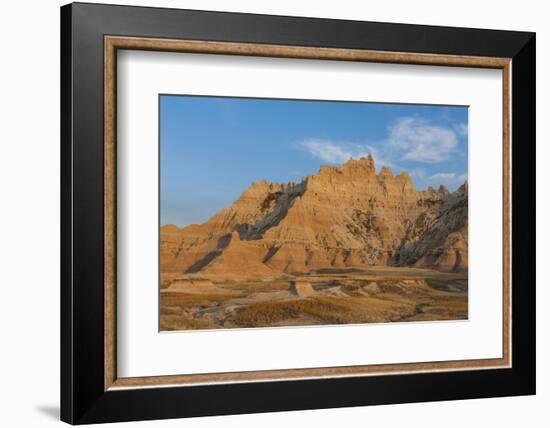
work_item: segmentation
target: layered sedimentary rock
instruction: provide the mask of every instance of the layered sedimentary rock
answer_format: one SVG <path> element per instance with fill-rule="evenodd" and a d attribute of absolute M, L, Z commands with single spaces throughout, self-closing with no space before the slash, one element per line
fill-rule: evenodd
<path fill-rule="evenodd" d="M 315 294 L 315 291 L 312 286 L 311 283 L 304 281 L 291 281 L 289 288 L 289 291 L 294 295 L 301 296 L 301 297 L 313 295 Z"/>
<path fill-rule="evenodd" d="M 394 263 L 400 265 L 410 265 L 433 268 L 443 271 L 467 271 L 468 267 L 467 251 L 468 245 L 468 190 L 466 182 L 455 192 L 448 195 L 437 203 L 437 209 L 427 210 L 417 217 L 414 223 L 409 224 L 401 245 L 394 257 Z"/>
<path fill-rule="evenodd" d="M 417 192 L 407 172 L 394 176 L 391 170 L 385 167 L 377 174 L 372 156 L 356 160 L 350 160 L 340 167 L 322 166 L 318 174 L 306 177 L 299 183 L 278 184 L 261 181 L 254 183 L 228 208 L 221 210 L 205 223 L 179 228 L 171 224 L 161 227 L 161 272 L 166 273 L 202 273 L 251 276 L 272 276 L 325 269 L 359 268 L 371 265 L 389 265 L 428 267 L 444 271 L 467 270 L 467 184 L 452 194 L 443 186 Z"/>

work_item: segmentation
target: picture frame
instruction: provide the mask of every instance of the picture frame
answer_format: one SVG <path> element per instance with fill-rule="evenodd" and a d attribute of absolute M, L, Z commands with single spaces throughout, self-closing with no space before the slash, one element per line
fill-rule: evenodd
<path fill-rule="evenodd" d="M 76 424 L 356 406 L 535 394 L 535 33 L 517 32 L 199 11 L 74 3 L 61 7 L 61 420 Z M 503 287 L 502 358 L 374 365 L 308 368 L 164 376 L 124 377 L 117 376 L 117 198 L 117 50 L 130 50 L 360 62 L 502 69 L 503 95 Z M 498 159 L 486 159 L 488 167 Z"/>

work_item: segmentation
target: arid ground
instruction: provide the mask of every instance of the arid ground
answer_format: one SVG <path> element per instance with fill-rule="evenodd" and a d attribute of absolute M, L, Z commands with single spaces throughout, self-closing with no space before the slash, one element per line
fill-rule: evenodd
<path fill-rule="evenodd" d="M 264 180 L 251 184 L 232 205 L 219 211 L 206 222 L 179 227 L 171 223 L 160 228 L 160 330 L 170 330 L 371 323 L 466 319 L 468 312 L 468 188 L 466 182 L 453 193 L 443 186 L 417 191 L 407 172 L 395 175 L 385 166 L 378 173 L 371 155 L 337 166 L 321 166 L 319 173 L 304 177 L 300 183 L 269 183 Z"/>
<path fill-rule="evenodd" d="M 275 278 L 257 279 L 241 279 L 202 274 L 164 275 L 161 281 L 160 304 L 160 331 L 174 330 L 233 328 L 396 322 L 468 319 L 468 287 L 467 272 L 440 272 L 435 270 L 403 267 L 373 266 L 361 269 L 326 269 L 303 275 L 282 275 Z"/>

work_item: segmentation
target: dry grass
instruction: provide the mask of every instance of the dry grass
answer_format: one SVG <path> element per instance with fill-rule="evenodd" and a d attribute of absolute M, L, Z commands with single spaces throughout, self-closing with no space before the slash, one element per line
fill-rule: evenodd
<path fill-rule="evenodd" d="M 423 308 L 423 313 L 415 315 L 408 320 L 410 321 L 445 320 L 464 320 L 468 318 L 468 305 L 466 301 L 451 300 L 439 303 Z"/>
<path fill-rule="evenodd" d="M 451 274 L 415 269 L 398 270 L 402 273 L 399 277 L 395 268 L 383 269 L 375 268 L 366 273 L 342 273 L 306 275 L 304 279 L 312 284 L 317 293 L 313 296 L 303 297 L 281 294 L 282 290 L 288 290 L 289 281 L 278 279 L 269 282 L 254 280 L 216 282 L 219 291 L 206 291 L 202 293 L 162 292 L 160 299 L 160 330 L 174 330 L 311 325 L 348 324 L 468 319 L 467 274 Z M 275 292 L 272 299 L 265 301 L 265 294 Z M 373 290 L 367 286 L 373 282 L 378 285 Z M 333 295 L 329 294 L 334 286 L 338 291 Z M 264 298 L 257 299 L 261 294 Z"/>
<path fill-rule="evenodd" d="M 166 306 L 202 306 L 209 307 L 237 296 L 233 293 L 228 293 L 224 294 L 220 293 L 203 293 L 199 294 L 191 293 L 179 293 L 162 292 L 160 298 L 160 303 L 161 307 Z"/>
<path fill-rule="evenodd" d="M 288 320 L 288 325 L 292 325 L 292 319 L 300 318 L 304 316 L 316 318 L 322 324 L 368 323 L 377 322 L 387 322 L 400 317 L 405 313 L 413 315 L 415 304 L 402 300 L 402 301 L 369 297 L 344 297 L 319 296 L 307 299 L 257 303 L 241 308 L 237 311 L 233 320 L 239 326 L 269 326 Z"/>
<path fill-rule="evenodd" d="M 177 315 L 161 315 L 160 320 L 160 331 L 172 331 L 194 329 L 200 329 L 211 328 L 210 323 L 200 320 L 196 320 L 192 317 L 186 316 L 181 313 Z"/>

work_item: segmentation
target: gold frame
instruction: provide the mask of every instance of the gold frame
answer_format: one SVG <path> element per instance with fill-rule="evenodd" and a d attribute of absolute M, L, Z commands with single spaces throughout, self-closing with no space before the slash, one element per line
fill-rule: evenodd
<path fill-rule="evenodd" d="M 511 58 L 447 55 L 293 46 L 165 39 L 105 36 L 104 41 L 104 327 L 104 390 L 134 388 L 265 381 L 364 376 L 373 375 L 506 368 L 511 366 L 511 179 Z M 501 69 L 503 74 L 503 326 L 503 358 L 373 365 L 236 372 L 120 378 L 116 374 L 116 147 L 116 53 L 118 49 L 161 51 L 192 53 L 330 60 L 487 68 Z"/>

